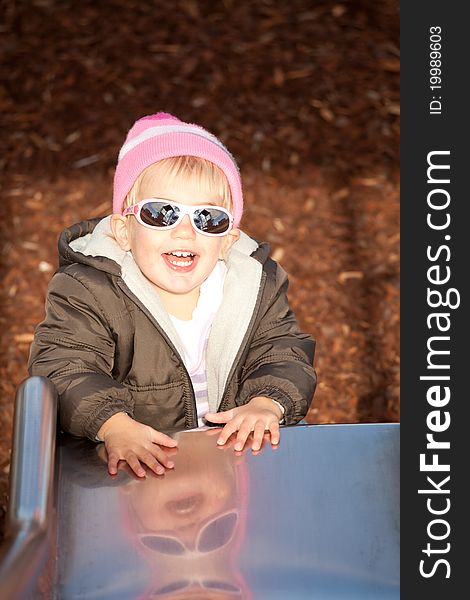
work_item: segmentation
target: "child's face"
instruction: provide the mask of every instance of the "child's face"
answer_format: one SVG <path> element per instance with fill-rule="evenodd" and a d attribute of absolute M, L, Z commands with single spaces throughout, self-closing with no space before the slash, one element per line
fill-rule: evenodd
<path fill-rule="evenodd" d="M 154 230 L 144 227 L 133 217 L 120 217 L 124 235 L 124 239 L 117 234 L 117 242 L 126 250 L 131 250 L 135 261 L 145 276 L 156 286 L 158 291 L 166 295 L 185 295 L 198 290 L 215 266 L 218 259 L 222 258 L 239 236 L 239 230 L 234 229 L 225 236 L 210 236 L 201 234 L 193 228 L 189 216 L 185 215 L 181 222 L 174 228 L 167 230 Z M 142 180 L 136 201 L 148 198 L 161 198 L 187 205 L 213 204 L 221 206 L 221 198 L 195 186 L 183 178 L 176 178 L 168 185 L 158 177 L 150 175 Z M 194 258 L 174 256 L 178 252 L 190 252 Z M 113 220 L 120 219 L 114 215 Z"/>

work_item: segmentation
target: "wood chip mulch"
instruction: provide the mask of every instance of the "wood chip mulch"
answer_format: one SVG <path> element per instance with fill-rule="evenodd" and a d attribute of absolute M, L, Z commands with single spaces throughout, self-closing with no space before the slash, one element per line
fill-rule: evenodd
<path fill-rule="evenodd" d="M 0 536 L 6 503 L 13 405 L 16 388 L 26 374 L 26 363 L 35 325 L 41 320 L 47 283 L 57 266 L 56 244 L 59 231 L 80 219 L 109 213 L 112 176 L 117 153 L 132 122 L 142 115 L 163 110 L 207 127 L 225 142 L 240 162 L 245 189 L 246 209 L 242 226 L 248 234 L 271 242 L 274 256 L 290 274 L 290 300 L 302 327 L 317 339 L 318 388 L 307 419 L 313 424 L 399 421 L 399 14 L 397 1 L 300 1 L 262 0 L 255 2 L 192 0 L 144 2 L 133 0 L 90 1 L 20 0 L 3 4 L 1 19 L 0 81 L 2 200 L 0 207 L 1 344 L 0 367 Z"/>

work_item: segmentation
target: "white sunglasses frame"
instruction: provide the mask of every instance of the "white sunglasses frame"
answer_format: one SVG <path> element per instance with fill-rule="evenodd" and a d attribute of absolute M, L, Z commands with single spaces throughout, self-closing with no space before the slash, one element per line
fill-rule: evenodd
<path fill-rule="evenodd" d="M 141 544 L 153 552 L 164 555 L 178 557 L 191 555 L 195 556 L 202 555 L 206 555 L 219 550 L 227 546 L 233 539 L 235 535 L 237 526 L 239 525 L 239 510 L 232 509 L 222 513 L 205 521 L 200 527 L 197 533 L 195 544 L 195 549 L 190 549 L 185 542 L 176 535 L 144 533 L 138 533 L 137 536 Z M 204 551 L 199 550 L 199 546 L 203 532 L 211 525 L 230 515 L 234 515 L 236 519 L 229 537 L 224 543 L 210 550 Z M 179 544 L 182 551 L 181 553 L 168 553 L 153 549 L 143 541 L 146 538 L 155 538 L 175 541 Z"/>
<path fill-rule="evenodd" d="M 206 204 L 200 205 L 187 205 L 163 198 L 146 198 L 124 209 L 121 216 L 127 216 L 131 215 L 135 217 L 140 224 L 147 228 L 157 231 L 163 231 L 173 229 L 180 224 L 185 215 L 189 216 L 192 227 L 196 232 L 209 237 L 221 237 L 227 235 L 233 228 L 234 217 L 227 208 L 217 205 Z M 174 224 L 166 226 L 158 227 L 145 223 L 140 216 L 141 208 L 146 204 L 152 202 L 163 202 L 173 206 L 179 209 L 180 214 L 177 220 Z M 219 233 L 212 233 L 203 231 L 196 226 L 194 219 L 194 212 L 199 209 L 219 209 L 228 215 L 229 219 L 229 226 L 226 232 Z"/>

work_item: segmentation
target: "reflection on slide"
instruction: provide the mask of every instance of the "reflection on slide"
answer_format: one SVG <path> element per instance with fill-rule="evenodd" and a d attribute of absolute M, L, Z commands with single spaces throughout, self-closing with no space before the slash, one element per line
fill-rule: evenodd
<path fill-rule="evenodd" d="M 173 457 L 175 468 L 161 477 L 149 475 L 145 480 L 132 480 L 120 488 L 121 504 L 127 531 L 138 551 L 150 566 L 153 576 L 150 586 L 141 597 L 174 600 L 198 599 L 211 600 L 231 600 L 252 598 L 238 566 L 238 554 L 245 529 L 247 506 L 246 470 L 242 456 L 234 457 L 232 449 L 224 449 L 214 452 L 213 431 L 208 430 L 205 435 L 187 435 L 179 437 L 179 448 Z"/>

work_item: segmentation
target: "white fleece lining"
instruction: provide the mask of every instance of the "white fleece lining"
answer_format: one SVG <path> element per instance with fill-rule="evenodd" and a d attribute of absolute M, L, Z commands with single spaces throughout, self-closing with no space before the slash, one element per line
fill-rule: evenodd
<path fill-rule="evenodd" d="M 99 221 L 92 233 L 87 234 L 72 241 L 69 245 L 74 252 L 79 252 L 88 256 L 101 256 L 109 258 L 117 263 L 121 265 L 126 253 L 124 250 L 122 250 L 115 240 L 111 228 L 111 215 Z"/>
<path fill-rule="evenodd" d="M 122 279 L 130 290 L 145 306 L 167 334 L 181 356 L 184 356 L 183 349 L 180 339 L 157 292 L 153 289 L 152 285 L 139 269 L 130 252 L 123 251 L 115 240 L 110 226 L 111 215 L 101 220 L 95 228 L 93 232 L 71 242 L 70 246 L 74 251 L 90 256 L 101 256 L 111 259 L 120 265 Z"/>
<path fill-rule="evenodd" d="M 262 265 L 249 255 L 258 247 L 257 242 L 242 232 L 240 238 L 231 248 L 226 263 L 228 269 L 224 286 L 224 297 L 220 308 L 214 320 L 209 337 L 206 362 L 209 406 L 211 411 L 216 411 L 220 403 L 231 368 L 249 326 L 257 300 L 262 274 Z M 90 256 L 104 256 L 116 262 L 121 266 L 122 279 L 130 290 L 149 311 L 173 343 L 183 362 L 184 351 L 183 346 L 174 326 L 158 294 L 149 281 L 141 272 L 130 253 L 122 250 L 113 238 L 110 226 L 111 215 L 100 221 L 92 233 L 77 239 L 70 243 L 72 250 Z"/>
<path fill-rule="evenodd" d="M 206 372 L 208 384 L 208 396 L 210 411 L 216 411 L 220 403 L 227 381 L 230 370 L 246 333 L 252 317 L 258 295 L 262 272 L 262 267 L 259 262 L 236 249 L 234 245 L 230 251 L 227 262 L 228 270 L 224 285 L 224 297 L 223 302 L 214 320 L 208 342 L 206 364 Z"/>

